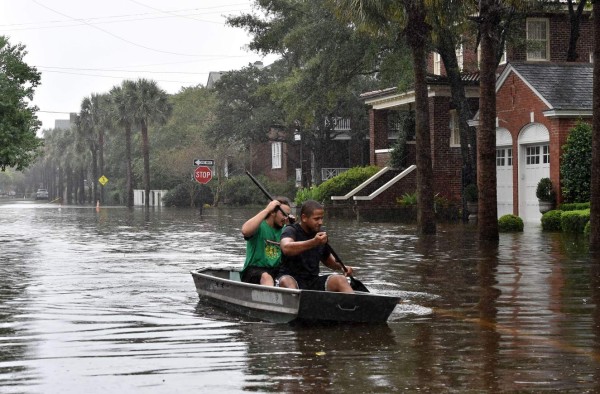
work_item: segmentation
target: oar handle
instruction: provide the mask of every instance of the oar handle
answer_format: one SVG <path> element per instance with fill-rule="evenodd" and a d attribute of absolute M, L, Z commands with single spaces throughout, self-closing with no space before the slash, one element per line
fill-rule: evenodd
<path fill-rule="evenodd" d="M 342 269 L 346 272 L 347 271 L 346 267 L 339 256 L 334 250 L 329 243 L 327 243 L 327 247 L 328 247 L 330 252 L 333 256 L 336 261 L 337 262 L 341 265 Z"/>
<path fill-rule="evenodd" d="M 258 187 L 269 200 L 272 201 L 274 200 L 273 196 L 270 194 L 250 172 L 246 170 L 246 173 L 257 187 Z M 295 221 L 295 217 L 286 213 L 280 206 L 277 206 L 277 210 L 279 210 L 283 215 L 289 219 L 290 223 L 292 223 Z"/>

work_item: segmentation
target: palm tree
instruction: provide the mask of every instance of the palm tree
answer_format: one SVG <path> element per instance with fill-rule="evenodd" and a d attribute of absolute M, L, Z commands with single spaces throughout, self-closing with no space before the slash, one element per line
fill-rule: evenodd
<path fill-rule="evenodd" d="M 135 83 L 135 89 L 132 103 L 134 117 L 136 121 L 140 126 L 142 137 L 142 148 L 144 163 L 145 206 L 149 208 L 150 182 L 150 167 L 149 154 L 150 146 L 148 136 L 148 126 L 153 123 L 160 125 L 165 124 L 172 111 L 172 106 L 168 99 L 168 95 L 164 90 L 160 89 L 155 81 L 140 78 Z"/>
<path fill-rule="evenodd" d="M 121 86 L 116 86 L 111 89 L 110 94 L 112 105 L 112 117 L 119 126 L 123 127 L 125 133 L 126 167 L 126 204 L 129 208 L 133 207 L 134 200 L 133 185 L 132 156 L 132 138 L 131 134 L 134 117 L 132 106 L 132 102 L 135 95 L 135 82 L 126 79 Z"/>
<path fill-rule="evenodd" d="M 416 139 L 417 153 L 416 157 L 417 173 L 417 193 L 418 197 L 417 212 L 418 231 L 422 234 L 435 234 L 436 226 L 434 213 L 433 176 L 429 119 L 428 97 L 426 77 L 426 68 L 427 45 L 430 40 L 430 26 L 426 21 L 427 11 L 424 0 L 381 1 L 375 0 L 333 0 L 334 4 L 345 13 L 356 23 L 377 31 L 392 27 L 395 31 L 397 26 L 402 26 L 401 32 L 411 49 L 413 59 L 415 100 L 416 128 Z"/>
<path fill-rule="evenodd" d="M 98 172 L 98 141 L 94 126 L 96 122 L 95 119 L 97 115 L 96 107 L 93 100 L 87 96 L 82 101 L 79 115 L 76 124 L 78 136 L 87 146 L 90 151 L 92 158 L 91 166 L 92 170 L 92 185 L 93 189 L 92 193 L 94 202 L 98 201 L 98 186 L 97 181 L 99 177 Z"/>

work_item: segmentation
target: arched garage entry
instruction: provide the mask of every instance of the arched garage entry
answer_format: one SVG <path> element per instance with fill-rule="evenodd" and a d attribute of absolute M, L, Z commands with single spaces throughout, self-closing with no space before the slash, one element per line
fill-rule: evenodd
<path fill-rule="evenodd" d="M 496 128 L 496 155 L 497 189 L 497 205 L 498 217 L 507 214 L 513 214 L 513 158 L 512 137 L 509 131 L 504 128 Z"/>
<path fill-rule="evenodd" d="M 550 167 L 549 133 L 546 127 L 542 124 L 534 123 L 523 128 L 519 135 L 518 141 L 519 147 L 519 216 L 525 221 L 534 222 L 540 220 L 541 215 L 537 198 L 536 193 L 537 184 L 542 177 L 549 177 Z"/>

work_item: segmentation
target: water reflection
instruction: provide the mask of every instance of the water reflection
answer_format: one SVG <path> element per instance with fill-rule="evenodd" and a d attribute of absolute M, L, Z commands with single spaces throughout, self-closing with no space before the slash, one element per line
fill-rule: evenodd
<path fill-rule="evenodd" d="M 183 210 L 168 209 L 130 210 L 118 207 L 61 207 L 51 204 L 23 203 L 0 204 L 0 393 L 163 392 L 299 392 L 536 392 L 543 391 L 600 392 L 600 261 L 590 258 L 584 238 L 544 233 L 531 225 L 523 234 L 502 234 L 498 247 L 478 246 L 474 226 L 442 225 L 437 236 L 416 237 L 414 226 L 333 221 L 327 223 L 333 246 L 347 264 L 356 267 L 356 276 L 375 292 L 401 295 L 407 302 L 398 306 L 385 326 L 289 326 L 247 321 L 198 301 L 189 271 L 203 265 L 242 266 L 244 249 L 239 227 L 255 210 Z"/>

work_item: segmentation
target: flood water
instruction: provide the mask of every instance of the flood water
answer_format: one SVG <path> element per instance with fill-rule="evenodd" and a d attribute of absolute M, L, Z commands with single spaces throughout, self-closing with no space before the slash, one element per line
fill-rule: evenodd
<path fill-rule="evenodd" d="M 242 265 L 245 246 L 239 230 L 243 221 L 255 213 L 250 210 L 197 210 L 157 209 L 148 211 L 115 207 L 67 207 L 29 201 L 4 201 L 0 203 L 0 393 L 121 393 L 350 392 L 355 393 L 388 392 L 600 392 L 600 269 L 591 262 L 584 239 L 544 233 L 535 225 L 527 226 L 523 234 L 501 234 L 500 246 L 478 249 L 473 226 L 441 225 L 436 236 L 418 238 L 413 225 L 364 223 L 336 220 L 326 222 L 331 243 L 347 265 L 355 266 L 355 275 L 374 292 L 401 295 L 405 298 L 384 325 L 296 326 L 249 321 L 199 302 L 189 271 L 205 265 L 228 267 Z"/>

